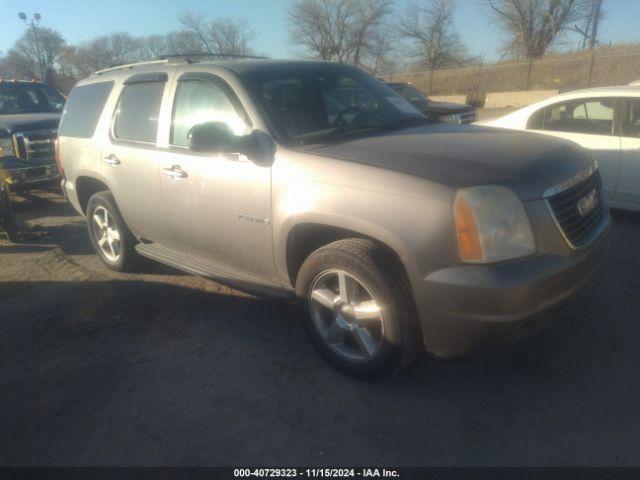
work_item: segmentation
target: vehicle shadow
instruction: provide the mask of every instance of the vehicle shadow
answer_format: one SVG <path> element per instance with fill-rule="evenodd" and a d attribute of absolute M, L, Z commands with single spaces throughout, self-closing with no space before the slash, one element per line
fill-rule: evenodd
<path fill-rule="evenodd" d="M 81 282 L 0 282 L 0 336 L 11 339 L 3 349 L 1 410 L 5 419 L 0 445 L 9 445 L 2 462 L 13 464 L 163 464 L 208 465 L 239 461 L 270 465 L 285 461 L 326 465 L 351 461 L 366 464 L 425 465 L 529 463 L 533 464 L 589 463 L 595 461 L 630 463 L 639 459 L 632 445 L 639 426 L 635 399 L 640 392 L 637 370 L 639 324 L 608 316 L 598 291 L 606 285 L 597 281 L 561 321 L 534 338 L 498 353 L 457 362 L 437 361 L 426 356 L 407 372 L 378 383 L 359 382 L 330 368 L 312 348 L 291 302 L 223 295 L 160 282 L 113 280 Z M 612 432 L 604 445 L 600 440 L 602 430 Z"/>
<path fill-rule="evenodd" d="M 58 248 L 66 254 L 73 255 L 89 255 L 94 252 L 89 242 L 85 227 L 83 222 L 77 221 L 60 225 L 51 225 L 45 226 L 37 224 L 30 226 L 24 222 L 26 215 L 18 215 L 18 235 L 16 241 L 12 243 L 4 243 L 0 244 L 0 254 L 38 253 Z"/>
<path fill-rule="evenodd" d="M 70 256 L 83 255 L 97 255 L 90 242 L 84 221 L 71 222 L 63 225 L 47 226 L 37 225 L 29 227 L 20 226 L 17 240 L 13 242 L 0 242 L 0 254 L 21 254 L 40 253 L 57 249 Z M 139 261 L 136 267 L 136 273 L 143 274 L 181 276 L 188 275 L 169 266 L 140 257 Z"/>
<path fill-rule="evenodd" d="M 45 214 L 50 217 L 68 217 L 79 216 L 57 191 L 53 190 L 32 190 L 21 192 L 12 192 L 12 205 L 17 215 L 24 215 L 27 219 Z"/>

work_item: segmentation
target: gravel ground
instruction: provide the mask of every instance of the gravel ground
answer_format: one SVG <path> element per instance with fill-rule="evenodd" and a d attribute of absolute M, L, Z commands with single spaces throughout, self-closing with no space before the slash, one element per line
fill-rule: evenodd
<path fill-rule="evenodd" d="M 25 234 L 19 245 L 0 240 L 0 444 L 0 465 L 395 465 L 640 465 L 638 400 L 640 396 L 640 300 L 640 214 L 615 213 L 611 251 L 600 274 L 557 323 L 532 339 L 493 354 L 452 362 L 423 357 L 407 373 L 381 383 L 361 383 L 334 371 L 314 352 L 289 302 L 259 300 L 211 282 L 150 263 L 140 275 L 121 275 L 105 270 L 91 250 L 82 220 L 53 192 L 34 192 L 15 205 Z"/>

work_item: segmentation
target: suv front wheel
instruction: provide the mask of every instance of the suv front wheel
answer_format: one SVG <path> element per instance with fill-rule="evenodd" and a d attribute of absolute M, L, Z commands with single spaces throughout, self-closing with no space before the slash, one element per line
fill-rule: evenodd
<path fill-rule="evenodd" d="M 106 190 L 93 195 L 89 200 L 87 208 L 87 225 L 91 243 L 102 262 L 109 268 L 116 271 L 130 271 L 134 265 L 137 258 L 135 250 L 135 239 L 124 222 L 115 204 L 112 194 Z"/>
<path fill-rule="evenodd" d="M 317 250 L 306 259 L 299 272 L 296 282 L 296 292 L 303 314 L 303 318 L 315 346 L 328 361 L 341 370 L 351 375 L 364 378 L 380 378 L 396 372 L 410 364 L 421 350 L 421 332 L 413 304 L 408 283 L 398 261 L 379 245 L 372 241 L 364 239 L 347 239 L 332 243 Z"/>

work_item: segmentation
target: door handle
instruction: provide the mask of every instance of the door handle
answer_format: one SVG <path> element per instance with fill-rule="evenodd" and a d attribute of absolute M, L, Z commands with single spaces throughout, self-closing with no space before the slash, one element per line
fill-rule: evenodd
<path fill-rule="evenodd" d="M 187 172 L 186 172 L 178 165 L 173 165 L 172 167 L 163 169 L 165 175 L 175 179 L 187 178 L 188 176 Z"/>
<path fill-rule="evenodd" d="M 110 154 L 110 155 L 104 158 L 104 162 L 109 165 L 113 167 L 114 167 L 121 164 L 120 160 L 118 159 L 116 155 L 112 154 Z"/>

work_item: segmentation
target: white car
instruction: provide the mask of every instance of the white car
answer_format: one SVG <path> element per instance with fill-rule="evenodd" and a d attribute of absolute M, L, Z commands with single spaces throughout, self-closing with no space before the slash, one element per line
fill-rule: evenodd
<path fill-rule="evenodd" d="M 640 85 L 596 88 L 565 93 L 523 108 L 498 119 L 480 122 L 481 125 L 520 130 L 526 130 L 571 140 L 590 150 L 598 164 L 603 181 L 603 186 L 612 207 L 640 211 Z"/>

